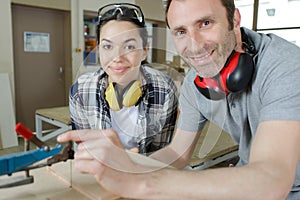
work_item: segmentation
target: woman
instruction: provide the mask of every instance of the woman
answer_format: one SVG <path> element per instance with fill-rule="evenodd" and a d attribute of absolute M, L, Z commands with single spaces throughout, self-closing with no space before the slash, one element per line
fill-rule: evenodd
<path fill-rule="evenodd" d="M 138 6 L 126 3 L 120 3 L 118 4 L 109 4 L 99 9 L 98 13 L 97 38 L 99 57 L 101 67 L 98 71 L 80 76 L 76 83 L 72 87 L 70 93 L 70 110 L 73 129 L 112 129 L 116 130 L 123 145 L 128 149 L 137 148 L 139 153 L 148 154 L 161 148 L 168 144 L 171 140 L 175 125 L 177 115 L 178 99 L 178 94 L 176 86 L 168 76 L 159 71 L 155 70 L 146 64 L 140 64 L 146 59 L 148 46 L 147 39 L 148 36 L 142 11 Z"/>

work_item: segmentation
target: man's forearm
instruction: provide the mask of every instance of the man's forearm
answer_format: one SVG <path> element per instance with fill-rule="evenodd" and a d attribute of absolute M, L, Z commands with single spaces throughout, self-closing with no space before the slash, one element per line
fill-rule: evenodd
<path fill-rule="evenodd" d="M 185 167 L 188 163 L 189 159 L 187 160 L 183 158 L 185 158 L 188 156 L 184 155 L 180 155 L 169 146 L 166 147 L 150 155 L 151 158 L 157 160 L 158 160 L 162 162 L 170 165 L 176 168 L 180 169 Z"/>
<path fill-rule="evenodd" d="M 244 167 L 222 168 L 198 171 L 164 169 L 156 171 L 152 173 L 144 174 L 142 179 L 138 179 L 143 181 L 144 191 L 142 195 L 137 198 L 146 199 L 232 199 L 284 199 L 286 194 L 276 181 L 276 178 L 270 174 L 266 175 L 260 168 L 246 166 L 248 167 Z M 137 194 L 141 195 L 140 190 Z"/>

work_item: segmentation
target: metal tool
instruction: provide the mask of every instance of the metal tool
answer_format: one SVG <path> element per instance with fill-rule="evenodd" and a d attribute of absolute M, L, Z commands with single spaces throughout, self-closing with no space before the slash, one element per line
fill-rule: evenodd
<path fill-rule="evenodd" d="M 22 124 L 17 124 L 15 129 L 17 133 L 24 137 L 25 143 L 25 151 L 7 155 L 0 157 L 0 176 L 5 175 L 12 176 L 12 174 L 16 172 L 25 171 L 25 177 L 10 177 L 6 180 L 0 179 L 0 188 L 10 187 L 32 183 L 34 182 L 33 177 L 29 175 L 29 170 L 30 170 L 47 166 L 51 166 L 51 165 L 62 161 L 66 161 L 74 158 L 74 154 L 72 142 L 70 142 L 64 147 L 60 144 L 58 144 L 54 147 L 50 147 L 43 142 L 38 139 L 32 132 L 32 131 Z M 37 145 L 40 148 L 33 150 L 29 150 L 29 141 L 30 141 Z M 46 162 L 42 163 L 34 164 L 45 159 L 51 156 Z"/>

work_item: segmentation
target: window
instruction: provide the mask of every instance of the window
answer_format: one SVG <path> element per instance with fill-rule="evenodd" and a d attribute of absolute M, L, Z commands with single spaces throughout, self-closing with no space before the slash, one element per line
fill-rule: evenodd
<path fill-rule="evenodd" d="M 300 7 L 300 0 L 235 0 L 235 5 L 240 11 L 242 17 L 240 25 L 256 31 L 264 33 L 273 33 L 299 46 L 300 46 L 300 24 L 299 20 L 294 19 L 299 19 L 300 15 L 299 9 Z"/>
<path fill-rule="evenodd" d="M 252 29 L 253 25 L 253 12 L 254 0 L 235 0 L 235 5 L 239 10 L 241 14 L 241 26 L 246 27 L 249 29 Z"/>
<path fill-rule="evenodd" d="M 149 46 L 147 58 L 147 62 L 151 63 L 152 61 L 152 57 L 153 51 L 152 53 L 153 45 L 153 24 L 149 22 L 146 22 L 146 24 L 148 35 L 148 42 Z"/>
<path fill-rule="evenodd" d="M 300 1 L 298 0 L 290 1 L 292 0 L 261 0 L 260 2 L 259 0 L 258 15 L 257 28 L 260 29 L 274 29 L 279 28 L 296 27 L 300 28 L 300 25 L 299 20 L 295 20 L 295 19 L 299 19 L 300 15 L 299 9 L 300 7 Z"/>

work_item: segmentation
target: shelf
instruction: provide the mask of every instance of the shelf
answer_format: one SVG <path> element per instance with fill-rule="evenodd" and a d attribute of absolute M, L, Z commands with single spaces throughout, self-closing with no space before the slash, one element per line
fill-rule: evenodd
<path fill-rule="evenodd" d="M 95 51 L 84 51 L 84 65 L 96 65 L 97 63 L 97 52 Z"/>
<path fill-rule="evenodd" d="M 96 29 L 98 17 L 97 19 L 97 13 L 85 11 L 84 16 L 84 50 L 83 54 L 84 58 L 84 64 L 85 66 L 92 65 L 92 66 L 97 65 L 97 60 L 98 58 L 96 48 Z"/>

